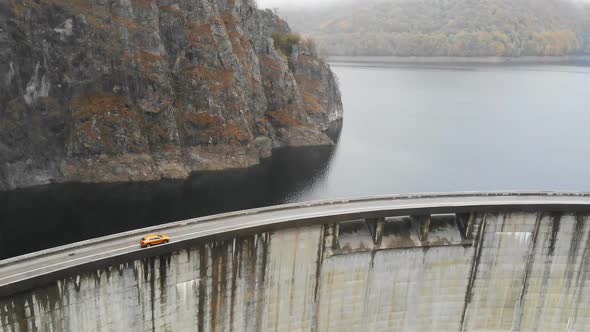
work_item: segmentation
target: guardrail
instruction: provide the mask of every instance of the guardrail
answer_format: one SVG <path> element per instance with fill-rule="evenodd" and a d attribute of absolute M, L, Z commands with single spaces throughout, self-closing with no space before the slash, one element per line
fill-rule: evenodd
<path fill-rule="evenodd" d="M 587 197 L 590 206 L 590 193 L 580 193 L 549 191 L 514 192 L 506 191 L 504 192 L 469 192 L 447 193 L 432 193 L 400 194 L 388 196 L 377 196 L 361 198 L 316 201 L 301 203 L 295 203 L 226 213 L 174 222 L 115 234 L 65 245 L 18 256 L 6 259 L 0 261 L 0 267 L 16 262 L 21 262 L 28 259 L 37 258 L 78 248 L 97 244 L 118 238 L 155 232 L 163 228 L 173 228 L 182 227 L 192 224 L 203 222 L 211 222 L 222 219 L 257 214 L 265 212 L 273 212 L 306 207 L 315 207 L 325 205 L 343 204 L 391 199 L 392 200 L 401 200 L 427 198 L 436 198 L 440 199 L 451 198 L 457 199 L 463 197 L 505 197 L 509 196 L 526 197 Z M 539 202 L 540 206 L 548 202 Z"/>
<path fill-rule="evenodd" d="M 431 193 L 401 194 L 386 196 L 377 196 L 361 198 L 316 201 L 301 203 L 295 203 L 226 213 L 174 222 L 140 229 L 133 230 L 61 246 L 9 258 L 4 260 L 0 260 L 0 267 L 16 262 L 20 262 L 32 258 L 37 258 L 78 248 L 97 244 L 119 238 L 135 235 L 142 235 L 148 233 L 155 232 L 163 228 L 171 228 L 182 227 L 192 224 L 202 222 L 211 222 L 222 219 L 256 214 L 264 212 L 273 212 L 306 207 L 341 204 L 382 200 L 390 199 L 393 200 L 401 200 L 427 198 L 436 198 L 441 199 L 450 198 L 473 197 L 501 197 L 512 196 L 525 197 L 529 196 L 552 197 L 587 197 L 590 205 L 590 193 L 581 193 L 546 191 L 516 192 L 505 191 L 507 192 L 470 192 L 448 193 Z"/>
<path fill-rule="evenodd" d="M 0 261 L 0 276 L 3 268 L 54 255 L 70 252 L 82 248 L 87 248 L 111 241 L 133 237 L 165 229 L 174 229 L 203 223 L 207 224 L 229 219 L 236 219 L 236 227 L 229 231 L 212 232 L 175 242 L 169 245 L 148 250 L 123 253 L 92 260 L 82 261 L 78 264 L 30 276 L 29 285 L 40 285 L 32 279 L 39 278 L 46 282 L 50 278 L 63 277 L 67 273 L 85 267 L 94 269 L 115 261 L 125 261 L 159 255 L 181 249 L 214 236 L 232 235 L 312 224 L 336 223 L 356 218 L 371 218 L 389 216 L 449 213 L 481 212 L 522 209 L 540 211 L 590 212 L 590 193 L 544 192 L 462 192 L 460 193 L 441 193 L 407 194 L 351 199 L 334 200 L 300 203 L 228 213 L 182 221 L 135 230 L 71 244 L 20 256 Z M 25 285 L 0 285 L 0 297 L 16 291 L 22 291 Z M 257 224 L 239 225 L 239 218 L 259 215 L 264 222 Z M 288 211 L 292 210 L 294 215 L 301 211 L 325 207 L 324 211 L 305 214 L 290 219 Z M 276 213 L 281 213 L 280 218 L 269 218 Z M 325 211 L 336 211 L 331 214 Z M 265 215 L 268 221 L 264 223 Z"/>

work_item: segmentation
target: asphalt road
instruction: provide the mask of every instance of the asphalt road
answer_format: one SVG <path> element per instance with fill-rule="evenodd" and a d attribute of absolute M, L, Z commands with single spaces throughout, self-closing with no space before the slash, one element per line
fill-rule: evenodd
<path fill-rule="evenodd" d="M 107 260 L 116 257 L 138 255 L 149 257 L 168 249 L 175 250 L 174 244 L 219 236 L 229 233 L 233 234 L 250 231 L 261 231 L 297 225 L 301 223 L 326 223 L 359 218 L 368 218 L 387 215 L 397 215 L 438 213 L 529 209 L 543 211 L 590 212 L 590 194 L 556 193 L 462 193 L 460 194 L 435 194 L 405 195 L 301 204 L 295 204 L 226 214 L 178 222 L 114 235 L 51 249 L 0 261 L 0 295 L 6 295 L 6 289 L 33 279 L 53 274 L 59 271 L 80 267 L 94 262 Z M 154 232 L 169 234 L 171 240 L 171 244 L 144 249 L 140 249 L 139 242 L 142 235 Z"/>

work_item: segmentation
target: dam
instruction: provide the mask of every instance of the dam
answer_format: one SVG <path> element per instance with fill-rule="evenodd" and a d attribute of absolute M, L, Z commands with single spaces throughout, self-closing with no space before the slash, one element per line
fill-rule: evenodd
<path fill-rule="evenodd" d="M 476 193 L 407 195 L 289 205 L 213 216 L 114 235 L 0 261 L 0 331 L 423 331 L 590 331 L 590 241 L 590 194 L 536 193 Z M 137 242 L 142 234 L 156 231 L 170 234 L 171 244 L 142 250 Z"/>

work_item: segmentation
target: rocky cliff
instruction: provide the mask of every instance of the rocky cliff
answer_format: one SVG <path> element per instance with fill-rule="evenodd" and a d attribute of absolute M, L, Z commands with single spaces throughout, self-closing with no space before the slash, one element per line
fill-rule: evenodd
<path fill-rule="evenodd" d="M 0 190 L 57 182 L 104 182 L 157 180 L 163 178 L 186 178 L 190 172 L 250 166 L 271 155 L 273 148 L 284 146 L 320 145 L 333 144 L 328 132 L 339 124 L 342 117 L 342 105 L 336 81 L 329 68 L 305 43 L 295 43 L 286 51 L 275 47 L 274 37 L 290 33 L 288 25 L 270 11 L 258 10 L 252 0 L 1 0 L 0 5 Z"/>

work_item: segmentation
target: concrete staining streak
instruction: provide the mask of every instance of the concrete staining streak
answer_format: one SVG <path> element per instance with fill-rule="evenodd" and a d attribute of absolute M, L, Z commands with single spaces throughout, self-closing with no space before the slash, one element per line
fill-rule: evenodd
<path fill-rule="evenodd" d="M 0 331 L 395 331 L 476 331 L 480 330 L 519 331 L 585 331 L 590 329 L 590 288 L 588 284 L 590 226 L 587 215 L 515 212 L 471 214 L 468 224 L 447 219 L 425 218 L 387 218 L 382 220 L 383 242 L 367 243 L 369 228 L 357 221 L 333 225 L 318 225 L 287 229 L 203 244 L 191 249 L 148 259 L 137 260 L 60 280 L 51 285 L 0 300 Z"/>

